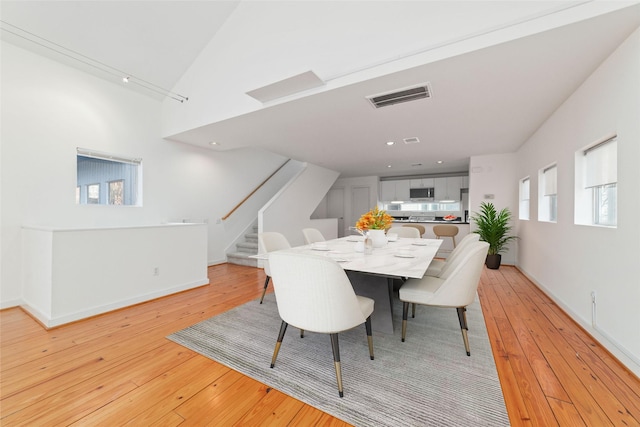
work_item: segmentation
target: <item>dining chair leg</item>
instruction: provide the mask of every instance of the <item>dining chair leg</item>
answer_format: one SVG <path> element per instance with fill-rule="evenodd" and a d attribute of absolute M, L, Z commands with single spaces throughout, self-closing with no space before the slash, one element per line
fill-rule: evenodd
<path fill-rule="evenodd" d="M 401 341 L 404 342 L 405 340 L 407 323 L 408 311 L 409 306 L 409 302 L 403 302 L 403 307 L 402 326 L 402 330 Z"/>
<path fill-rule="evenodd" d="M 412 318 L 415 318 L 416 307 L 416 303 L 412 303 Z"/>
<path fill-rule="evenodd" d="M 337 382 L 339 395 L 342 399 L 343 396 L 343 392 L 342 377 L 340 359 L 338 337 L 337 333 L 330 334 L 333 353 Z"/>
<path fill-rule="evenodd" d="M 288 324 L 284 321 L 282 321 L 281 326 L 272 358 L 272 359 L 270 367 L 274 369 L 276 359 L 286 331 L 287 327 Z"/>
<path fill-rule="evenodd" d="M 264 287 L 260 301 L 260 304 L 264 303 L 263 302 L 264 296 L 265 296 L 268 285 L 270 278 L 270 276 L 267 276 L 265 282 Z"/>
<path fill-rule="evenodd" d="M 372 331 L 371 320 L 371 316 L 370 316 L 365 320 L 365 325 L 368 343 L 369 348 L 370 358 L 372 360 L 374 360 L 374 353 L 373 346 Z"/>
<path fill-rule="evenodd" d="M 304 329 L 300 329 L 300 338 L 304 338 Z"/>
<path fill-rule="evenodd" d="M 457 310 L 460 325 L 462 333 L 464 343 L 467 356 L 470 356 L 470 349 L 468 337 L 468 329 L 466 315 L 466 307 L 458 307 Z"/>

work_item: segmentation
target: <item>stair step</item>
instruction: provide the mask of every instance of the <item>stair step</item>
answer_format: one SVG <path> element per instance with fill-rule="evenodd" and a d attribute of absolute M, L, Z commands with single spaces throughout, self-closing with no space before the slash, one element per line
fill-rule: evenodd
<path fill-rule="evenodd" d="M 258 260 L 254 258 L 249 258 L 250 254 L 246 253 L 238 252 L 232 253 L 227 253 L 227 262 L 234 264 L 248 266 L 257 267 Z"/>
<path fill-rule="evenodd" d="M 245 240 L 247 241 L 256 242 L 257 244 L 258 240 L 258 234 L 257 232 L 255 233 L 249 233 L 245 234 Z"/>
<path fill-rule="evenodd" d="M 244 253 L 257 254 L 258 252 L 258 243 L 256 242 L 240 242 L 236 244 L 237 251 L 240 252 Z"/>

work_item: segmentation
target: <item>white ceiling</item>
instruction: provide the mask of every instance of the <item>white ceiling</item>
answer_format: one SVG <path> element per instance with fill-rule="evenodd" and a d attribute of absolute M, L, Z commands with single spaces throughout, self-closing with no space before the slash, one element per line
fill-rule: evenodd
<path fill-rule="evenodd" d="M 395 176 L 467 170 L 469 156 L 514 152 L 640 23 L 640 4 L 632 7 L 468 53 L 406 69 L 264 108 L 176 135 L 173 139 L 210 148 L 209 141 L 220 141 L 222 149 L 254 146 L 339 171 L 345 176 Z M 3 38 L 38 51 L 6 31 L 8 23 L 118 69 L 165 88 L 172 88 L 237 7 L 238 2 L 209 1 L 153 2 L 2 2 Z M 430 81 L 433 98 L 375 110 L 366 100 L 366 96 Z M 420 143 L 407 145 L 401 139 L 418 136 Z M 95 67 L 75 64 L 99 74 Z M 437 23 L 437 8 L 430 20 Z M 392 147 L 384 144 L 389 140 L 397 142 Z"/>

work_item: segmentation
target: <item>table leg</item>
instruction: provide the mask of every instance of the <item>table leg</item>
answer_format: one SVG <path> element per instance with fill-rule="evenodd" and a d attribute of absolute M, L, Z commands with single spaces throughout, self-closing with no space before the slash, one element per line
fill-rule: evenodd
<path fill-rule="evenodd" d="M 347 274 L 357 295 L 368 297 L 374 299 L 374 311 L 372 315 L 372 327 L 374 331 L 384 333 L 393 334 L 394 327 L 392 306 L 393 296 L 393 279 L 381 276 L 371 275 L 347 270 Z"/>

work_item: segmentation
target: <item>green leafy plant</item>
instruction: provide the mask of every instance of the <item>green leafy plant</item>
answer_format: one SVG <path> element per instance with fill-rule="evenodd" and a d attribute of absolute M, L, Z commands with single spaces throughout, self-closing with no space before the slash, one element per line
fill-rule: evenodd
<path fill-rule="evenodd" d="M 481 202 L 480 206 L 480 213 L 475 213 L 471 218 L 475 223 L 477 228 L 474 232 L 480 235 L 480 240 L 489 243 L 488 255 L 496 255 L 506 250 L 509 242 L 518 238 L 509 234 L 512 227 L 510 226 L 511 214 L 509 209 L 505 208 L 498 212 L 492 203 Z"/>

